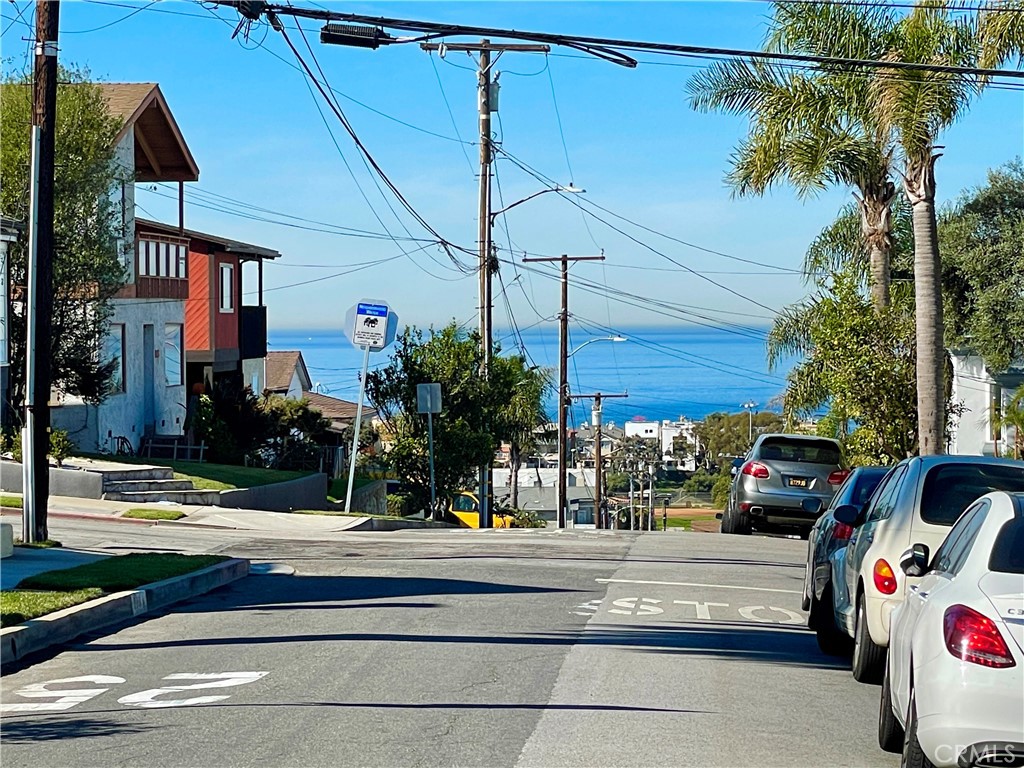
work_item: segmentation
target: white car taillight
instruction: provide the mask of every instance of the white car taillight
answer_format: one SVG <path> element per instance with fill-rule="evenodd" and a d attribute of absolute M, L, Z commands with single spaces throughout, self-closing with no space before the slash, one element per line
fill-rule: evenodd
<path fill-rule="evenodd" d="M 1015 666 L 1015 662 L 1006 643 L 994 622 L 982 614 L 966 606 L 957 604 L 947 609 L 944 614 L 944 636 L 947 649 L 952 655 L 965 661 L 988 667 L 1003 668 Z"/>

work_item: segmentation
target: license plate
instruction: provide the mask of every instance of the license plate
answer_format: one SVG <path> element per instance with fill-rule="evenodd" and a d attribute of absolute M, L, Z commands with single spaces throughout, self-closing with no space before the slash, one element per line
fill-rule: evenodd
<path fill-rule="evenodd" d="M 789 485 L 792 487 L 796 487 L 805 488 L 808 486 L 808 482 L 807 478 L 800 478 L 790 477 L 789 480 Z"/>

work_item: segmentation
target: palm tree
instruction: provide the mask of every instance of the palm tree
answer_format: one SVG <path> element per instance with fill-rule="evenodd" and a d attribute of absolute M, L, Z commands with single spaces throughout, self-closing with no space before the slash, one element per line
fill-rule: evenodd
<path fill-rule="evenodd" d="M 1021 459 L 1024 455 L 1024 385 L 1020 385 L 994 425 L 998 428 L 1003 429 L 1009 427 L 1014 428 L 1014 441 L 1013 450 L 1015 459 Z"/>
<path fill-rule="evenodd" d="M 501 391 L 510 393 L 509 399 L 498 408 L 497 421 L 498 437 L 507 440 L 510 446 L 510 503 L 513 509 L 518 509 L 518 474 L 524 457 L 534 450 L 536 443 L 535 428 L 548 420 L 542 404 L 551 387 L 551 369 L 527 366 L 524 358 L 517 356 L 505 357 L 495 357 L 492 366 L 492 379 L 503 380 L 506 384 Z"/>
<path fill-rule="evenodd" d="M 892 206 L 897 190 L 892 180 L 893 146 L 890 135 L 878 124 L 871 100 L 871 81 L 860 72 L 830 66 L 806 73 L 761 60 L 734 60 L 713 65 L 688 83 L 692 106 L 700 111 L 718 110 L 752 117 L 749 134 L 736 151 L 728 179 L 739 195 L 762 194 L 779 182 L 791 183 L 801 196 L 809 196 L 835 185 L 853 187 L 860 215 L 861 234 L 867 249 L 873 305 L 880 312 L 890 305 L 890 255 L 892 248 Z M 792 4 L 776 3 L 768 40 L 768 49 L 845 58 L 878 59 L 890 49 L 892 33 L 898 22 L 891 8 L 863 7 L 822 2 Z"/>
<path fill-rule="evenodd" d="M 942 131 L 960 117 L 980 90 L 983 82 L 976 76 L 945 72 L 882 68 L 872 80 L 871 89 L 879 122 L 898 140 L 904 159 L 904 190 L 911 205 L 914 236 L 914 264 L 917 347 L 918 408 L 920 452 L 924 455 L 945 453 L 945 361 L 940 262 L 937 237 L 935 202 L 935 163 L 941 155 L 935 142 Z M 928 3 L 917 6 L 901 20 L 891 48 L 881 61 L 921 62 L 971 68 L 979 62 L 980 40 L 977 15 L 953 14 L 944 7 Z"/>

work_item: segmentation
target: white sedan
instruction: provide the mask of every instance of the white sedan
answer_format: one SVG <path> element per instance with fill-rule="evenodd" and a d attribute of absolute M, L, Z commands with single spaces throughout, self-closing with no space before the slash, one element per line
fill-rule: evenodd
<path fill-rule="evenodd" d="M 894 610 L 890 625 L 889 652 L 880 702 L 878 735 L 881 748 L 903 754 L 902 767 L 921 768 L 932 766 L 1024 766 L 1024 493 L 992 492 L 976 500 L 956 523 L 931 559 L 926 546 L 919 543 L 907 552 L 900 565 L 906 575 L 923 578 L 908 587 L 906 600 Z"/>

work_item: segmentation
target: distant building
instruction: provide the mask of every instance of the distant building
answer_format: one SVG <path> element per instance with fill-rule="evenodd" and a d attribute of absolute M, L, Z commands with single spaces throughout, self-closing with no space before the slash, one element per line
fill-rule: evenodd
<path fill-rule="evenodd" d="M 1003 454 L 1013 447 L 1016 436 L 1015 430 L 1011 427 L 1000 429 L 997 424 L 1016 389 L 1024 384 L 1024 361 L 1019 361 L 1004 371 L 993 371 L 985 363 L 983 358 L 969 350 L 955 350 L 950 352 L 953 366 L 952 401 L 963 405 L 963 413 L 955 420 L 951 430 L 949 453 L 957 455 L 988 455 Z"/>

